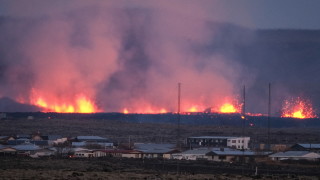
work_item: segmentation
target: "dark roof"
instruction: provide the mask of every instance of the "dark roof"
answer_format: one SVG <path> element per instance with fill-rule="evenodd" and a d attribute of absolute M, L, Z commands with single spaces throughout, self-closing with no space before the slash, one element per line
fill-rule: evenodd
<path fill-rule="evenodd" d="M 28 139 L 17 139 L 15 140 L 8 140 L 7 143 L 9 145 L 17 145 L 22 144 L 30 140 Z"/>
<path fill-rule="evenodd" d="M 26 138 L 30 139 L 31 137 L 31 135 L 25 134 L 19 134 L 15 136 L 19 139 L 22 138 Z"/>
<path fill-rule="evenodd" d="M 247 150 L 243 151 L 234 149 L 226 148 L 222 149 L 214 149 L 208 153 L 206 154 L 209 155 L 223 155 L 221 156 L 225 155 L 240 156 L 250 156 L 263 155 L 267 155 L 268 153 L 269 152 L 263 153 L 257 153 L 253 151 Z"/>
<path fill-rule="evenodd" d="M 47 146 L 48 145 L 48 141 L 44 140 L 33 140 L 29 142 L 32 144 L 43 146 Z"/>
<path fill-rule="evenodd" d="M 56 140 L 62 138 L 62 136 L 60 135 L 44 135 L 40 137 L 44 140 Z"/>
<path fill-rule="evenodd" d="M 8 140 L 7 143 L 9 145 L 19 145 L 25 143 L 29 143 L 37 145 L 44 146 L 48 145 L 48 141 L 44 140 L 34 140 L 22 139 L 19 139 L 15 140 Z"/>
<path fill-rule="evenodd" d="M 142 153 L 140 151 L 134 150 L 129 150 L 115 149 L 111 149 L 109 150 L 94 150 L 96 151 L 100 151 L 108 153 L 124 153 L 122 154 L 131 153 Z"/>
<path fill-rule="evenodd" d="M 275 153 L 269 156 L 272 157 L 302 157 L 308 154 L 313 153 L 314 152 L 304 151 L 288 151 L 284 152 L 281 152 Z M 320 157 L 319 153 L 318 156 Z"/>
<path fill-rule="evenodd" d="M 26 143 L 18 145 L 11 147 L 17 150 L 24 151 L 32 151 L 39 150 L 40 148 L 39 146 L 29 143 Z"/>
<path fill-rule="evenodd" d="M 104 142 L 109 141 L 107 140 L 109 139 L 98 136 L 77 136 L 77 137 L 76 139 L 80 141 L 93 141 L 100 142 Z"/>
<path fill-rule="evenodd" d="M 177 149 L 175 149 L 176 145 L 174 144 L 152 144 L 154 143 L 144 144 L 137 143 L 135 144 L 134 145 L 134 149 L 140 151 L 144 153 L 149 153 L 160 154 L 173 152 Z"/>
<path fill-rule="evenodd" d="M 320 144 L 313 144 L 300 143 L 296 145 L 299 145 L 304 148 L 308 149 L 312 148 L 310 149 L 320 149 Z"/>

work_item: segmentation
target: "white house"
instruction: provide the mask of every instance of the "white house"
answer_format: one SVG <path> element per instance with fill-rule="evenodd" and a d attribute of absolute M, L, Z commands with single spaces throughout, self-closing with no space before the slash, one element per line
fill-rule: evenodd
<path fill-rule="evenodd" d="M 142 143 L 135 143 L 134 146 L 134 150 L 139 151 L 141 152 L 142 156 L 142 158 L 159 158 L 170 159 L 172 158 L 172 154 L 180 151 L 176 150 L 176 145 L 174 144 L 162 144 L 146 143 L 148 144 Z"/>
<path fill-rule="evenodd" d="M 280 152 L 273 154 L 269 155 L 269 157 L 273 160 L 277 161 L 282 160 L 289 160 L 287 159 L 294 160 L 306 160 L 315 161 L 320 159 L 320 154 L 314 152 L 304 151 L 287 151 L 285 152 Z"/>
<path fill-rule="evenodd" d="M 207 153 L 211 151 L 211 149 L 205 148 L 201 148 L 197 149 L 189 150 L 179 153 L 176 153 L 172 154 L 172 158 L 175 159 L 176 159 L 183 160 L 181 159 L 188 160 L 196 160 L 203 159 L 207 159 L 211 156 L 206 156 Z"/>
<path fill-rule="evenodd" d="M 227 139 L 227 147 L 230 147 L 236 149 L 249 149 L 248 145 L 250 140 L 250 137 L 231 137 Z"/>
<path fill-rule="evenodd" d="M 74 157 L 81 158 L 95 157 L 94 156 L 94 154 L 92 150 L 90 150 L 82 148 L 75 148 L 73 149 L 74 153 Z"/>
<path fill-rule="evenodd" d="M 210 156 L 210 160 L 222 162 L 230 162 L 244 160 L 247 162 L 251 161 L 249 160 L 254 160 L 255 158 L 263 156 L 268 156 L 266 155 L 270 153 L 268 152 L 263 152 L 257 153 L 253 151 L 247 150 L 240 150 L 228 148 L 213 148 L 210 152 L 205 155 Z"/>
<path fill-rule="evenodd" d="M 189 137 L 186 139 L 187 145 L 187 146 L 191 148 L 208 147 L 231 147 L 235 149 L 248 149 L 249 145 L 250 137 L 241 137 L 223 136 L 198 136 L 194 137 Z"/>

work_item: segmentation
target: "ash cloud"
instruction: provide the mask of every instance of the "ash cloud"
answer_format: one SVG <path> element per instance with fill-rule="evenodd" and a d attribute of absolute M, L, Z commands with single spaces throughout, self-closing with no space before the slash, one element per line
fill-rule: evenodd
<path fill-rule="evenodd" d="M 216 23 L 227 16 L 222 10 L 219 1 L 156 1 L 53 1 L 29 1 L 24 3 L 6 2 L 6 15 L 0 18 L 0 79 L 2 86 L 0 90 L 0 96 L 7 97 L 26 103 L 32 103 L 32 97 L 35 93 L 39 93 L 43 96 L 64 101 L 72 101 L 77 94 L 84 94 L 94 101 L 103 112 L 121 111 L 125 108 L 135 111 L 142 107 L 158 108 L 164 108 L 170 111 L 176 111 L 177 93 L 177 83 L 182 82 L 182 108 L 185 109 L 193 105 L 201 104 L 205 108 L 213 106 L 221 102 L 224 98 L 236 95 L 240 96 L 242 86 L 246 84 L 248 92 L 248 111 L 259 112 L 266 112 L 267 100 L 266 91 L 263 87 L 267 87 L 267 82 L 278 82 L 279 76 L 282 82 L 292 78 L 287 78 L 284 72 L 274 72 L 274 68 L 281 71 L 281 68 L 277 68 L 282 57 L 282 47 L 276 47 L 267 39 L 263 39 L 267 35 L 261 35 L 261 31 L 254 30 L 227 23 Z M 279 84 L 275 93 L 277 97 L 283 97 L 291 86 L 287 83 Z M 281 103 L 276 102 L 274 113 Z M 284 68 L 290 73 L 294 69 Z M 295 95 L 298 92 L 289 92 Z"/>

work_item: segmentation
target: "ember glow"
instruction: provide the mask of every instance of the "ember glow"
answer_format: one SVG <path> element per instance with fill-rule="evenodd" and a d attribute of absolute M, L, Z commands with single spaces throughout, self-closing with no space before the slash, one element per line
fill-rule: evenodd
<path fill-rule="evenodd" d="M 169 112 L 164 108 L 157 108 L 148 107 L 144 108 L 139 108 L 134 110 L 132 109 L 124 108 L 122 112 L 123 114 L 127 114 L 131 113 L 136 114 L 163 114 Z"/>
<path fill-rule="evenodd" d="M 284 103 L 281 117 L 288 117 L 304 119 L 305 118 L 314 118 L 318 117 L 316 116 L 311 103 L 309 101 L 301 99 L 302 98 L 298 98 L 296 99 L 286 100 Z"/>
<path fill-rule="evenodd" d="M 81 95 L 77 97 L 74 102 L 70 102 L 56 101 L 48 100 L 42 97 L 40 97 L 36 98 L 33 104 L 43 108 L 45 112 L 52 112 L 71 113 L 91 113 L 98 112 L 98 110 L 94 103 L 86 97 L 83 95 Z"/>

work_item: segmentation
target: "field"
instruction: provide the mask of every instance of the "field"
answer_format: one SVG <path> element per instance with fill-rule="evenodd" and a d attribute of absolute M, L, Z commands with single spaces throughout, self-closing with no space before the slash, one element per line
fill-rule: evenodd
<path fill-rule="evenodd" d="M 61 135 L 67 137 L 72 137 L 80 135 L 96 135 L 109 138 L 115 142 L 128 142 L 130 137 L 131 142 L 176 143 L 177 133 L 177 124 L 167 123 L 144 123 L 130 122 L 118 120 L 94 119 L 88 119 L 84 118 L 80 119 L 73 118 L 67 119 L 55 119 L 39 118 L 28 120 L 25 118 L 16 118 L 12 119 L 0 120 L 0 135 L 30 134 L 35 132 L 39 132 L 44 135 Z M 201 136 L 205 135 L 214 136 L 239 136 L 243 135 L 251 137 L 251 142 L 256 143 L 267 143 L 267 128 L 259 127 L 245 127 L 244 129 L 240 127 L 230 126 L 202 125 L 188 125 L 182 124 L 180 132 L 181 140 L 191 136 Z M 320 128 L 314 128 L 292 127 L 290 128 L 272 128 L 270 131 L 270 142 L 273 143 L 291 144 L 300 143 L 320 143 Z"/>
<path fill-rule="evenodd" d="M 60 159 L 56 158 L 40 159 L 5 157 L 0 157 L 0 179 L 255 179 L 259 178 L 266 179 L 319 179 L 320 175 L 320 167 L 318 163 L 308 164 L 295 164 L 297 163 L 276 164 L 272 162 L 264 162 L 245 164 L 238 164 L 222 163 L 203 161 L 194 161 L 152 160 L 130 159 L 103 158 L 99 159 Z M 177 135 L 177 124 L 155 123 L 134 123 L 117 120 L 89 119 L 33 119 L 29 120 L 21 118 L 0 120 L 0 135 L 30 134 L 39 131 L 42 135 L 53 134 L 69 137 L 73 137 L 79 135 L 97 135 L 109 138 L 114 142 L 123 143 L 133 142 L 175 143 Z M 247 127 L 243 129 L 239 127 L 225 126 L 181 125 L 181 139 L 191 136 L 209 135 L 236 136 L 244 135 L 249 136 L 254 143 L 266 142 L 267 134 L 267 128 Z M 286 143 L 293 144 L 299 142 L 320 142 L 320 130 L 316 128 L 271 128 L 271 143 Z M 256 167 L 258 167 L 258 176 L 254 176 Z"/>
<path fill-rule="evenodd" d="M 173 179 L 259 179 L 318 179 L 320 175 L 319 165 L 275 164 L 267 165 L 262 163 L 248 164 L 236 164 L 222 163 L 203 161 L 182 161 L 178 162 L 173 160 L 131 159 L 104 158 L 94 159 L 45 159 L 17 158 L 2 157 L 0 160 L 0 179 Z M 258 167 L 258 176 L 255 175 L 255 168 Z"/>

